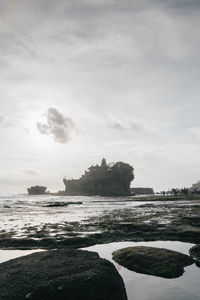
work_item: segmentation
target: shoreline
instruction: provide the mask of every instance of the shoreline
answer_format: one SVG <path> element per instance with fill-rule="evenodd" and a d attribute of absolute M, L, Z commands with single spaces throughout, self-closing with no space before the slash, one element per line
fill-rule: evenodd
<path fill-rule="evenodd" d="M 92 202 L 115 202 L 122 203 L 127 202 L 127 207 L 122 209 L 115 209 L 79 222 L 51 223 L 45 223 L 42 227 L 32 226 L 26 228 L 26 237 L 16 237 L 13 232 L 5 232 L 0 234 L 0 249 L 35 249 L 42 248 L 47 249 L 68 247 L 73 248 L 78 248 L 91 246 L 97 244 L 122 241 L 153 241 L 166 240 L 188 242 L 196 244 L 200 242 L 200 197 L 193 196 L 188 199 L 188 197 L 172 196 L 152 197 L 136 197 L 129 199 L 125 198 L 120 201 L 120 197 L 114 200 L 109 200 L 105 198 L 96 199 Z M 131 207 L 131 202 L 142 202 L 137 206 Z M 75 201 L 70 204 L 80 204 L 80 202 Z M 52 229 L 56 235 L 51 235 Z M 52 201 L 52 210 L 54 205 Z"/>

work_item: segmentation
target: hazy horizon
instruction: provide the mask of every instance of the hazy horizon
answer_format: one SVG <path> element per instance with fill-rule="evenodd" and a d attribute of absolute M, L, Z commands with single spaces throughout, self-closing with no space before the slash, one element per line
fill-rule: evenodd
<path fill-rule="evenodd" d="M 152 187 L 156 191 L 185 187 L 189 187 L 200 179 L 199 165 L 200 131 L 199 113 L 200 109 L 200 67 L 200 2 L 196 0 L 131 0 L 62 0 L 58 1 L 48 0 L 0 0 L 0 36 L 1 40 L 0 53 L 0 122 L 1 144 L 0 192 L 17 193 L 26 192 L 26 188 L 32 185 L 46 185 L 50 191 L 64 190 L 63 177 L 79 178 L 89 166 L 99 163 L 104 156 L 108 162 L 125 161 L 135 168 L 135 179 L 132 186 Z"/>

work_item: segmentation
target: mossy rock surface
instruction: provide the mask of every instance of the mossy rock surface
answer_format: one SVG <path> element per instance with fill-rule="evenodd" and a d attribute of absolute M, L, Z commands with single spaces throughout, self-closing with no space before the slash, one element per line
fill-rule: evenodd
<path fill-rule="evenodd" d="M 121 249 L 113 252 L 113 259 L 119 264 L 125 267 L 130 270 L 140 273 L 162 277 L 167 278 L 174 278 L 178 277 L 182 275 L 184 271 L 184 267 L 190 265 L 194 262 L 192 258 L 184 254 L 174 251 L 166 249 L 160 248 L 140 246 L 130 247 Z"/>
<path fill-rule="evenodd" d="M 98 254 L 93 252 L 78 250 L 66 250 L 54 250 L 43 252 L 39 252 L 11 260 L 4 263 L 0 264 L 0 300 L 67 300 L 95 300 L 127 300 L 125 287 L 121 277 L 112 263 L 104 259 L 100 258 Z"/>

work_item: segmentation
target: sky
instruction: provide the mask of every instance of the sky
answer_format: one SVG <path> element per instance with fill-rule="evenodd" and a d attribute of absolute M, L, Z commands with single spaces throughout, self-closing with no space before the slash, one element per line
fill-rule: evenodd
<path fill-rule="evenodd" d="M 189 187 L 200 179 L 200 24 L 200 0 L 58 0 L 0 0 L 0 186 L 0 193 L 25 193 L 27 187 L 38 184 L 47 186 L 50 191 L 64 190 L 62 178 L 79 178 L 89 166 L 99 163 L 104 156 L 108 162 L 124 161 L 134 167 L 135 178 L 131 186 L 138 187 L 152 187 L 156 191 L 185 187 Z"/>

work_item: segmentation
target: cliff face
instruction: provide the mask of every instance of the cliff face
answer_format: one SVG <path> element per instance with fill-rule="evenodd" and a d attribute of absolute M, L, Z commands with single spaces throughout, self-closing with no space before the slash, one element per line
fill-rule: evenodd
<path fill-rule="evenodd" d="M 63 181 L 65 185 L 65 193 L 68 195 L 86 195 L 93 196 L 91 195 L 112 196 L 123 196 L 130 195 L 130 184 L 134 177 L 133 172 L 133 167 L 128 164 L 122 162 L 118 162 L 111 166 L 106 164 L 105 159 L 102 159 L 101 165 L 91 166 L 80 179 L 76 180 L 73 179 L 71 180 L 64 179 Z"/>

